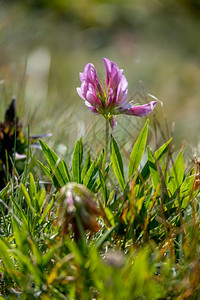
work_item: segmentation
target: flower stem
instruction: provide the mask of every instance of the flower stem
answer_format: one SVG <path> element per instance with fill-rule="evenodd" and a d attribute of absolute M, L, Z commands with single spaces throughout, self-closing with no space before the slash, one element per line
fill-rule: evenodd
<path fill-rule="evenodd" d="M 106 123 L 105 138 L 105 150 L 103 164 L 103 173 L 105 173 L 106 164 L 108 152 L 109 138 L 109 119 L 106 118 L 105 121 L 106 119 Z"/>

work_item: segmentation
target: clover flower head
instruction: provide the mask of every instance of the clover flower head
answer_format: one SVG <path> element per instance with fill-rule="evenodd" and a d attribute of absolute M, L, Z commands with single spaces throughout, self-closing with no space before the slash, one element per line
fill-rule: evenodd
<path fill-rule="evenodd" d="M 85 105 L 90 109 L 90 111 L 96 114 L 102 114 L 105 118 L 109 120 L 110 124 L 113 129 L 116 127 L 117 123 L 115 116 L 119 114 L 123 114 L 132 115 L 140 117 L 146 116 L 150 114 L 156 105 L 157 101 L 153 101 L 144 105 L 134 106 L 131 103 L 127 102 L 128 84 L 127 80 L 123 74 L 123 70 L 118 68 L 118 66 L 112 61 L 106 58 L 103 58 L 106 70 L 106 79 L 104 87 L 99 81 L 95 67 L 92 63 L 88 63 L 85 67 L 83 73 L 80 73 L 81 86 L 77 88 L 77 92 L 80 97 L 85 101 Z"/>
<path fill-rule="evenodd" d="M 85 231 L 88 230 L 91 232 L 97 232 L 100 228 L 96 219 L 96 217 L 100 216 L 101 214 L 94 200 L 94 194 L 83 185 L 74 182 L 70 182 L 62 187 L 60 191 L 59 200 L 58 198 L 59 206 L 59 215 L 56 224 L 60 225 L 62 234 L 63 236 L 67 233 L 72 229 L 75 239 L 78 240 L 80 236 L 79 225 L 78 227 L 77 218 L 79 219 Z"/>

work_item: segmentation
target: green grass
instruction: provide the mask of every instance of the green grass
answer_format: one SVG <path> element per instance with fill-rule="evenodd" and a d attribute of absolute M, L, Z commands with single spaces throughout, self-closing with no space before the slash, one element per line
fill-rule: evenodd
<path fill-rule="evenodd" d="M 47 163 L 39 163 L 33 168 L 42 169 L 47 176 L 45 186 L 43 182 L 44 174 L 39 177 L 37 171 L 35 177 L 31 173 L 35 153 L 30 152 L 31 158 L 26 161 L 24 172 L 18 179 L 12 178 L 0 194 L 1 201 L 0 238 L 0 262 L 1 278 L 0 295 L 7 299 L 36 299 L 154 299 L 170 299 L 183 297 L 179 299 L 197 299 L 199 292 L 199 279 L 200 275 L 199 264 L 199 192 L 198 165 L 190 165 L 183 160 L 184 148 L 178 153 L 173 153 L 171 139 L 154 151 L 147 147 L 148 121 L 137 139 L 131 152 L 122 152 L 124 148 L 118 146 L 113 136 L 110 141 L 110 154 L 108 155 L 106 169 L 102 170 L 103 153 L 97 155 L 91 151 L 85 153 L 84 144 L 81 139 L 77 141 L 71 160 L 62 160 L 43 140 L 39 140 Z M 72 195 L 73 203 L 68 202 L 70 195 Z"/>

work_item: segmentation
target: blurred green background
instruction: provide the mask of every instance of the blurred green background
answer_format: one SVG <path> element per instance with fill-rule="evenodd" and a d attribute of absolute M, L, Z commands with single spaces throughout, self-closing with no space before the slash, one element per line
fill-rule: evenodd
<path fill-rule="evenodd" d="M 124 69 L 124 73 L 129 83 L 129 99 L 144 103 L 152 99 L 146 95 L 149 93 L 157 97 L 164 105 L 158 104 L 155 113 L 163 125 L 165 112 L 170 128 L 174 127 L 175 142 L 182 145 L 185 141 L 197 148 L 200 135 L 200 123 L 199 119 L 200 109 L 200 0 L 194 0 L 150 0 L 109 0 L 105 1 L 95 0 L 38 0 L 10 1 L 0 1 L 0 119 L 3 120 L 3 113 L 12 95 L 16 95 L 19 114 L 25 126 L 30 125 L 31 134 L 52 133 L 51 144 L 57 145 L 57 151 L 63 153 L 67 151 L 66 147 L 70 147 L 80 135 L 89 136 L 91 142 L 95 137 L 101 145 L 104 122 L 102 116 L 93 116 L 76 93 L 76 87 L 80 85 L 79 74 L 83 69 L 86 63 L 91 62 L 96 66 L 98 74 L 102 79 L 105 75 L 102 57 L 106 57 L 117 63 L 120 68 Z M 135 118 L 118 116 L 119 126 L 115 129 L 116 133 L 125 131 L 132 135 L 142 121 Z"/>

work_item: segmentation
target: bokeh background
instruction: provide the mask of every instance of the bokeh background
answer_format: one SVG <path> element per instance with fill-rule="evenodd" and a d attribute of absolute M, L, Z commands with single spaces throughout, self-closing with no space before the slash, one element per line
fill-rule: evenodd
<path fill-rule="evenodd" d="M 166 114 L 169 128 L 173 130 L 174 139 L 178 146 L 186 142 L 197 148 L 200 136 L 200 123 L 199 119 L 200 109 L 200 0 L 194 0 L 106 0 L 37 0 L 9 1 L 0 1 L 0 119 L 3 120 L 3 113 L 12 96 L 16 94 L 18 111 L 25 128 L 29 123 L 31 134 L 53 133 L 50 142 L 62 154 L 72 145 L 79 136 L 88 136 L 90 143 L 95 137 L 101 145 L 104 122 L 101 116 L 93 116 L 76 93 L 76 87 L 80 85 L 78 74 L 88 62 L 94 63 L 101 78 L 105 77 L 105 72 L 102 58 L 106 57 L 117 63 L 119 67 L 123 69 L 129 83 L 129 99 L 142 103 L 153 100 L 147 94 L 155 95 L 160 101 L 155 112 L 162 126 L 165 122 L 164 118 Z M 115 132 L 128 132 L 129 136 L 135 132 L 140 125 L 141 120 L 131 117 L 118 116 L 119 125 Z"/>

